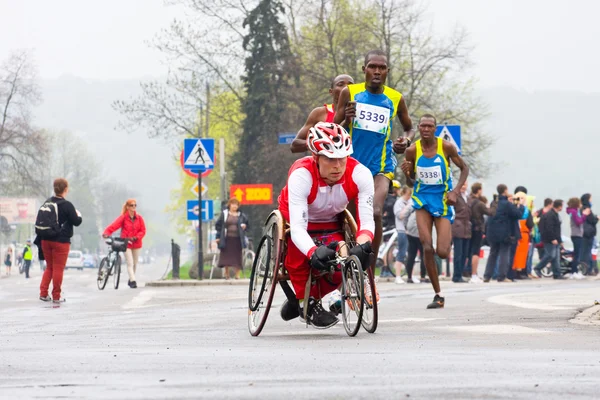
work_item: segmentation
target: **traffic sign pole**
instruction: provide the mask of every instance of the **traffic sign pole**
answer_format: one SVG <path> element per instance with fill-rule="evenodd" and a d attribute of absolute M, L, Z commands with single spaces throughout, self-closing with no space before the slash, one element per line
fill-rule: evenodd
<path fill-rule="evenodd" d="M 202 173 L 198 173 L 198 185 L 200 189 L 198 192 L 198 197 L 200 209 L 198 236 L 198 279 L 201 280 L 203 279 L 203 272 L 204 268 L 203 261 L 203 240 L 202 229 L 203 225 L 202 220 L 202 189 L 201 191 L 202 185 Z"/>

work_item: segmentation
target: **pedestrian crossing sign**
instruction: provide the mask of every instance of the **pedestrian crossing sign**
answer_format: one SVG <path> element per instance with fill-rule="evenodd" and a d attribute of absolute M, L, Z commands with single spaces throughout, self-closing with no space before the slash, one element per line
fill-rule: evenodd
<path fill-rule="evenodd" d="M 461 125 L 449 125 L 443 124 L 445 125 L 438 125 L 435 134 L 436 137 L 440 137 L 444 140 L 448 141 L 455 145 L 458 151 L 458 154 L 461 155 Z"/>
<path fill-rule="evenodd" d="M 192 139 L 184 139 L 184 168 L 197 172 L 202 172 L 214 169 L 214 158 L 215 140 L 211 138 L 201 139 L 196 138 Z"/>

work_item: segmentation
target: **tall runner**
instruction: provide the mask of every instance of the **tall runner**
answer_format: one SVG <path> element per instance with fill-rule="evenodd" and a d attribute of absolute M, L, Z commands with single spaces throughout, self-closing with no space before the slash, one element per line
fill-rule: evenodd
<path fill-rule="evenodd" d="M 373 244 L 373 252 L 377 256 L 382 237 L 382 217 L 384 204 L 397 164 L 395 153 L 403 153 L 413 140 L 414 134 L 411 121 L 404 98 L 400 92 L 385 86 L 387 75 L 389 70 L 387 57 L 384 51 L 378 50 L 371 50 L 366 55 L 362 69 L 365 74 L 365 82 L 357 84 L 352 84 L 342 90 L 337 104 L 334 122 L 340 124 L 348 125 L 348 129 L 353 141 L 354 152 L 353 157 L 367 167 L 371 172 L 374 178 L 375 192 L 373 208 L 376 229 Z M 403 127 L 404 135 L 393 141 L 391 137 L 392 129 L 392 122 L 397 115 Z"/>
<path fill-rule="evenodd" d="M 425 265 L 435 293 L 433 302 L 429 304 L 427 308 L 443 308 L 445 304 L 445 299 L 442 295 L 440 287 L 437 268 L 434 256 L 436 252 L 441 259 L 446 259 L 450 252 L 452 240 L 451 225 L 454 219 L 454 208 L 461 188 L 467 180 L 469 169 L 467 165 L 458 153 L 457 148 L 449 142 L 435 137 L 436 123 L 435 117 L 429 114 L 424 114 L 419 121 L 419 130 L 422 137 L 406 150 L 405 159 L 401 167 L 407 179 L 407 185 L 414 187 L 413 196 L 413 207 L 416 211 L 416 216 L 419 236 L 423 249 Z M 450 160 L 460 169 L 459 179 L 454 189 L 450 166 Z M 432 231 L 434 223 L 437 234 L 437 242 L 436 249 L 433 248 Z"/>
<path fill-rule="evenodd" d="M 341 91 L 347 86 L 354 83 L 353 77 L 344 74 L 336 77 L 332 80 L 329 92 L 332 97 L 333 103 L 323 105 L 312 110 L 307 119 L 304 125 L 300 130 L 292 143 L 290 148 L 293 153 L 305 152 L 309 150 L 307 146 L 306 139 L 310 129 L 320 122 L 333 122 L 335 110 Z"/>

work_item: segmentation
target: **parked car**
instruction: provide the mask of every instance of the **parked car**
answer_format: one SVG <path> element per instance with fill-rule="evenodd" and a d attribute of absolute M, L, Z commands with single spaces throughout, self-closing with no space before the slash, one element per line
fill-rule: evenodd
<path fill-rule="evenodd" d="M 85 268 L 97 268 L 97 264 L 95 256 L 91 254 L 87 254 L 85 255 L 84 256 L 84 262 L 83 264 Z"/>
<path fill-rule="evenodd" d="M 73 250 L 69 252 L 66 265 L 66 269 L 71 268 L 76 268 L 79 270 L 83 270 L 84 266 L 84 257 L 82 252 L 77 250 Z"/>

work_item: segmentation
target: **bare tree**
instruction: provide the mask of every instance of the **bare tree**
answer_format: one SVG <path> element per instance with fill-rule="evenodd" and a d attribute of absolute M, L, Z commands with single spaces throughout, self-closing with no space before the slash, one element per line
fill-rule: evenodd
<path fill-rule="evenodd" d="M 36 81 L 36 69 L 31 59 L 30 54 L 24 51 L 13 52 L 0 66 L 0 191 L 4 193 L 14 192 L 17 187 L 21 191 L 38 186 L 39 178 L 30 172 L 33 165 L 41 163 L 46 153 L 46 142 L 43 135 L 31 125 L 31 108 L 39 102 L 41 97 L 39 88 Z"/>

